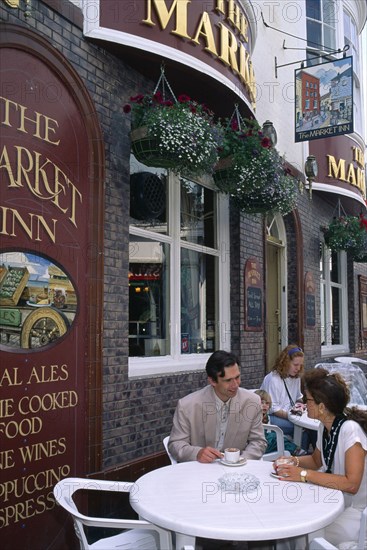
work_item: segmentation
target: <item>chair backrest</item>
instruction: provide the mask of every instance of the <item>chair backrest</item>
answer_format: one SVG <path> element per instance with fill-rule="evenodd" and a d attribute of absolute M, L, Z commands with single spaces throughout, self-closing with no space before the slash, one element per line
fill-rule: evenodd
<path fill-rule="evenodd" d="M 308 548 L 310 549 L 308 550 L 337 550 L 337 547 L 327 541 L 323 538 L 317 538 L 313 539 L 309 544 Z"/>
<path fill-rule="evenodd" d="M 358 544 L 358 548 L 366 548 L 367 534 L 367 507 L 366 507 L 363 512 L 361 518 L 360 528 Z"/>
<path fill-rule="evenodd" d="M 333 358 L 335 361 L 341 363 L 357 363 L 366 364 L 367 366 L 367 361 L 357 357 L 341 356 Z"/>
<path fill-rule="evenodd" d="M 171 462 L 171 464 L 177 464 L 177 460 L 175 459 L 174 458 L 171 453 L 170 453 L 168 448 L 169 436 L 166 436 L 163 440 L 163 444 L 167 454 Z"/>
<path fill-rule="evenodd" d="M 315 368 L 322 368 L 329 371 L 331 374 L 337 372 L 342 376 L 349 388 L 350 392 L 350 399 L 349 406 L 362 406 L 362 408 L 367 407 L 367 379 L 362 369 L 357 365 L 353 363 L 346 363 L 336 362 L 334 363 L 319 363 L 315 365 Z"/>
<path fill-rule="evenodd" d="M 288 456 L 290 455 L 289 451 L 286 451 L 284 447 L 284 434 L 282 429 L 278 426 L 270 424 L 263 424 L 264 431 L 272 431 L 276 433 L 277 450 L 269 453 L 265 453 L 262 458 L 263 460 L 272 461 L 281 456 Z"/>
<path fill-rule="evenodd" d="M 360 524 L 359 536 L 358 541 L 353 544 L 353 541 L 345 541 L 345 547 L 358 549 L 358 550 L 366 548 L 367 532 L 367 506 L 362 513 Z M 323 538 L 316 538 L 309 542 L 309 550 L 337 550 L 337 547 L 332 544 Z"/>
<path fill-rule="evenodd" d="M 172 546 L 171 536 L 169 532 L 154 525 L 144 520 L 140 520 L 105 518 L 84 515 L 80 512 L 73 498 L 73 494 L 79 490 L 88 490 L 127 493 L 131 492 L 136 484 L 128 482 L 122 482 L 102 480 L 95 480 L 79 478 L 66 478 L 59 481 L 55 486 L 53 491 L 56 502 L 72 515 L 74 523 L 75 530 L 80 542 L 80 546 L 82 550 L 87 550 L 93 548 L 94 544 L 89 543 L 86 534 L 84 527 L 99 527 L 123 530 L 130 530 L 114 536 L 103 538 L 103 546 L 97 546 L 104 549 L 115 548 L 119 548 L 135 550 L 139 548 L 154 549 L 164 549 L 171 550 Z"/>

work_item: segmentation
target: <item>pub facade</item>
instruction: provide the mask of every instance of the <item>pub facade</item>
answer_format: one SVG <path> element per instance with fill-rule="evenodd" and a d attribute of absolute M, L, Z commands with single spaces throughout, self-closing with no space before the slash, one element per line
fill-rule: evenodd
<path fill-rule="evenodd" d="M 184 0 L 92 0 L 0 0 L 0 124 L 1 136 L 0 344 L 2 360 L 0 370 L 0 531 L 3 548 L 76 548 L 71 522 L 56 507 L 51 490 L 59 479 L 72 476 L 133 481 L 145 471 L 169 464 L 161 440 L 169 434 L 177 399 L 205 385 L 205 362 L 215 349 L 233 350 L 239 357 L 244 387 L 257 388 L 282 348 L 293 342 L 304 348 L 306 369 L 345 354 L 367 359 L 367 250 L 331 249 L 325 235 L 333 220 L 350 217 L 367 227 L 365 161 L 365 80 L 362 57 L 367 9 L 365 2 L 324 0 L 318 3 L 301 0 L 286 3 L 243 0 L 212 0 L 206 3 Z M 294 205 L 285 212 L 276 208 L 240 209 L 234 192 L 221 192 L 215 176 L 217 166 L 200 173 L 169 159 L 175 133 L 164 144 L 165 162 L 153 160 L 152 143 L 134 127 L 134 110 L 140 99 L 158 92 L 168 101 L 179 102 L 188 97 L 226 130 L 233 121 L 245 125 L 251 120 L 270 139 L 293 183 Z M 346 67 L 337 65 L 328 89 L 321 90 L 324 74 L 309 76 L 316 64 L 344 60 Z"/>

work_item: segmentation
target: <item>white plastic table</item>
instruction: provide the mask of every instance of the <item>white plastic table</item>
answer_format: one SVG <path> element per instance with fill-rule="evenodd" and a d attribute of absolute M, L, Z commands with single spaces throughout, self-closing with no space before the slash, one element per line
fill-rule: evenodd
<path fill-rule="evenodd" d="M 272 462 L 257 460 L 249 460 L 246 465 L 238 467 L 223 466 L 219 461 L 209 464 L 202 464 L 196 461 L 181 463 L 157 469 L 144 475 L 136 481 L 135 490 L 130 493 L 130 504 L 140 517 L 166 529 L 176 532 L 176 548 L 181 550 L 185 544 L 195 546 L 195 538 L 200 537 L 218 540 L 255 541 L 280 539 L 310 533 L 331 523 L 344 509 L 343 494 L 339 491 L 320 487 L 309 483 L 280 481 L 270 475 L 273 469 Z M 255 490 L 247 493 L 239 491 L 233 493 L 225 491 L 218 480 L 223 474 L 229 472 L 248 473 L 257 477 L 261 483 Z"/>
<path fill-rule="evenodd" d="M 307 411 L 303 411 L 302 416 L 295 415 L 288 412 L 288 420 L 294 424 L 294 429 L 293 440 L 296 445 L 301 446 L 302 438 L 302 432 L 303 428 L 317 431 L 320 424 L 319 420 L 309 418 Z"/>
<path fill-rule="evenodd" d="M 320 424 L 320 420 L 312 419 L 308 416 L 307 411 L 304 411 L 302 416 L 295 415 L 288 412 L 288 418 L 294 425 L 294 429 L 293 440 L 296 445 L 301 446 L 302 438 L 302 429 L 304 428 L 317 431 Z M 348 407 L 355 407 L 359 408 L 363 410 L 367 410 L 367 406 L 356 403 L 348 403 Z"/>

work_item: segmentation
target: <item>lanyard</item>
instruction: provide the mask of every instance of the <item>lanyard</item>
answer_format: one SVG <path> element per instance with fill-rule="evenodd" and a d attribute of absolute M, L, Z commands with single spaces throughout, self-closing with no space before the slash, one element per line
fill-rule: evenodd
<path fill-rule="evenodd" d="M 326 428 L 324 428 L 323 435 L 323 454 L 325 462 L 327 468 L 326 473 L 331 473 L 331 469 L 333 462 L 336 449 L 338 441 L 339 434 L 342 424 L 348 419 L 344 414 L 335 417 L 329 435 Z"/>

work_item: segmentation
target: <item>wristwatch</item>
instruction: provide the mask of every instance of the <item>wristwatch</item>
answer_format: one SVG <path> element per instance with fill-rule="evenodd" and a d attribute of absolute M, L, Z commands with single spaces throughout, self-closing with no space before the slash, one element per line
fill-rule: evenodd
<path fill-rule="evenodd" d="M 302 470 L 300 473 L 301 481 L 303 482 L 307 482 L 307 472 L 308 474 L 307 470 Z"/>

